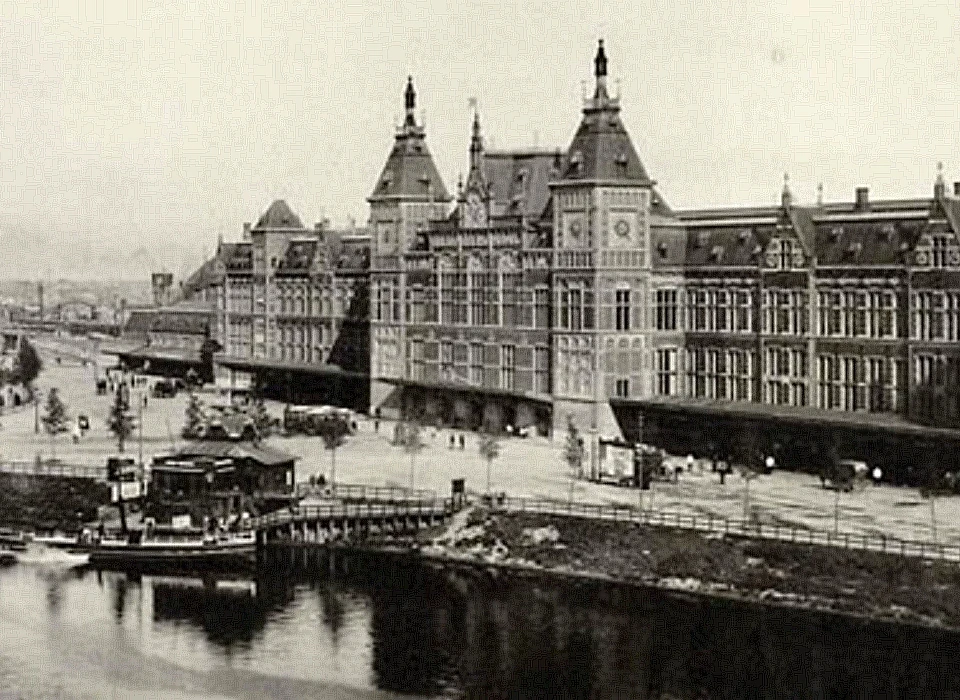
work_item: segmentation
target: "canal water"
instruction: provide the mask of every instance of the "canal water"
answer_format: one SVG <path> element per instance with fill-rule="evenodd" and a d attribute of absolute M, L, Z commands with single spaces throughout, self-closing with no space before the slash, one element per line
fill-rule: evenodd
<path fill-rule="evenodd" d="M 282 555 L 266 563 L 258 572 L 228 580 L 186 576 L 151 576 L 14 566 L 0 569 L 0 697 L 26 700 L 106 698 L 237 699 L 314 698 L 639 698 L 960 698 L 960 634 L 594 583 L 574 583 L 482 572 L 442 570 L 372 555 Z"/>

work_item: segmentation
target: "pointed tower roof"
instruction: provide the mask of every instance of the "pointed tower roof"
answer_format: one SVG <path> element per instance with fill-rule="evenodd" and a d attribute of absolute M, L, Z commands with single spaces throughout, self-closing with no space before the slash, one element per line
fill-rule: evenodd
<path fill-rule="evenodd" d="M 602 38 L 594 59 L 595 89 L 593 97 L 585 100 L 581 123 L 570 145 L 560 173 L 561 181 L 594 181 L 625 182 L 652 185 L 653 181 L 649 177 L 620 118 L 619 96 L 611 97 L 607 89 L 607 60 Z"/>
<path fill-rule="evenodd" d="M 252 230 L 278 229 L 303 229 L 304 227 L 300 218 L 295 214 L 284 200 L 275 200 L 259 219 Z"/>
<path fill-rule="evenodd" d="M 425 130 L 417 123 L 415 114 L 416 98 L 412 77 L 408 77 L 404 98 L 405 116 L 403 124 L 398 128 L 393 147 L 368 201 L 380 201 L 388 199 L 407 199 L 448 202 L 451 198 L 435 165 L 425 141 Z"/>
<path fill-rule="evenodd" d="M 480 121 L 479 112 L 474 103 L 474 114 L 471 131 L 471 139 L 469 151 L 469 170 L 465 186 L 465 191 L 480 190 L 486 192 L 488 185 L 485 169 L 485 152 Z"/>

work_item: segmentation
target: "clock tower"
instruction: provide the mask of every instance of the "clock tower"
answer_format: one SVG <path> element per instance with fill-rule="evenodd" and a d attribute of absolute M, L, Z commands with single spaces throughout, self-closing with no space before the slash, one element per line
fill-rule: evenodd
<path fill-rule="evenodd" d="M 620 96 L 609 94 L 607 82 L 607 55 L 601 38 L 593 61 L 595 88 L 592 97 L 585 99 L 581 122 L 571 142 L 557 179 L 550 183 L 553 206 L 554 261 L 553 268 L 555 314 L 553 339 L 554 427 L 561 429 L 568 416 L 593 435 L 615 436 L 621 433 L 608 403 L 611 397 L 638 398 L 650 393 L 651 363 L 645 335 L 648 286 L 650 272 L 649 231 L 654 183 L 648 175 L 620 118 Z"/>
<path fill-rule="evenodd" d="M 460 227 L 464 229 L 486 229 L 489 224 L 491 191 L 484 172 L 484 150 L 478 111 L 474 111 L 470 149 L 470 165 L 466 184 L 459 196 L 459 219 Z"/>

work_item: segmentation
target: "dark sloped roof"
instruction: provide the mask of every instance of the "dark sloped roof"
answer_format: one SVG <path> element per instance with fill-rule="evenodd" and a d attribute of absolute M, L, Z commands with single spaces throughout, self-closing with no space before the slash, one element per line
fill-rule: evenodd
<path fill-rule="evenodd" d="M 195 271 L 191 274 L 183 284 L 182 292 L 184 297 L 188 297 L 213 285 L 217 284 L 221 276 L 220 271 L 220 264 L 222 261 L 222 246 L 217 254 L 206 261 Z"/>
<path fill-rule="evenodd" d="M 800 207 L 789 206 L 786 212 L 792 228 L 801 244 L 806 254 L 810 255 L 815 252 L 816 238 L 817 231 L 813 219 L 814 210 Z"/>
<path fill-rule="evenodd" d="M 585 109 L 583 118 L 567 152 L 562 169 L 562 180 L 574 180 L 628 181 L 642 183 L 652 183 L 620 118 L 618 107 L 608 106 L 600 109 Z"/>
<path fill-rule="evenodd" d="M 943 198 L 941 201 L 943 208 L 951 227 L 954 233 L 960 236 L 960 199 L 952 198 Z"/>
<path fill-rule="evenodd" d="M 237 243 L 224 243 L 221 249 L 221 255 L 224 265 L 227 270 L 237 271 L 252 270 L 252 245 L 248 242 L 239 242 Z"/>
<path fill-rule="evenodd" d="M 493 199 L 493 215 L 498 216 L 509 215 L 530 217 L 539 217 L 543 212 L 550 195 L 548 185 L 551 180 L 556 179 L 556 171 L 562 160 L 562 153 L 558 150 L 526 150 L 522 151 L 503 151 L 485 152 L 484 157 L 484 170 Z"/>
<path fill-rule="evenodd" d="M 294 461 L 298 457 L 262 443 L 258 444 L 221 441 L 193 441 L 183 445 L 176 450 L 173 456 L 180 457 L 198 457 L 250 459 L 263 465 L 274 466 Z"/>
<path fill-rule="evenodd" d="M 252 230 L 279 229 L 304 229 L 301 219 L 295 214 L 284 200 L 275 200 L 259 219 Z"/>
<path fill-rule="evenodd" d="M 870 203 L 867 209 L 857 209 L 854 204 L 838 203 L 814 207 L 748 207 L 717 210 L 679 211 L 676 216 L 687 228 L 686 266 L 747 265 L 759 263 L 752 253 L 767 246 L 778 222 L 789 224 L 808 254 L 815 254 L 820 265 L 896 265 L 902 262 L 904 252 L 911 250 L 929 223 L 928 212 L 931 200 L 883 200 Z M 947 199 L 943 201 L 956 215 L 960 224 L 960 208 L 955 209 Z"/>
<path fill-rule="evenodd" d="M 414 126 L 408 126 L 398 134 L 391 152 L 369 199 L 373 200 L 394 197 L 414 197 L 426 200 L 447 201 L 451 199 L 429 151 L 422 129 Z"/>
<path fill-rule="evenodd" d="M 718 267 L 734 266 L 739 267 L 756 265 L 775 228 L 772 224 L 762 224 L 746 225 L 733 221 L 728 224 L 720 224 L 698 225 L 693 222 L 687 222 L 687 233 L 685 251 L 685 265 L 699 267 L 703 266 Z"/>
<path fill-rule="evenodd" d="M 289 242 L 279 264 L 279 271 L 284 272 L 306 272 L 310 270 L 319 246 L 319 241 L 315 240 L 294 240 Z"/>
<path fill-rule="evenodd" d="M 928 225 L 925 219 L 891 219 L 881 218 L 847 221 L 832 221 L 828 218 L 817 222 L 816 231 L 816 248 L 819 265 L 894 265 L 902 262 L 904 252 L 911 249 L 922 232 Z"/>
<path fill-rule="evenodd" d="M 153 320 L 153 310 L 138 310 L 131 312 L 123 331 L 125 335 L 133 333 L 146 333 L 150 331 Z"/>
<path fill-rule="evenodd" d="M 652 245 L 652 254 L 651 265 L 655 268 L 683 266 L 686 262 L 687 232 L 682 226 L 668 225 L 659 225 L 651 224 L 650 232 Z"/>

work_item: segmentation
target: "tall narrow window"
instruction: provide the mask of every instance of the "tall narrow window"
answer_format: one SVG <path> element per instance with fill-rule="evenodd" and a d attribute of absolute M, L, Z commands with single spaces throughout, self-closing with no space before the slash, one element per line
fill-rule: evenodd
<path fill-rule="evenodd" d="M 625 289 L 617 289 L 615 292 L 615 327 L 617 331 L 630 331 L 631 308 L 630 301 L 631 290 L 627 288 Z"/>

